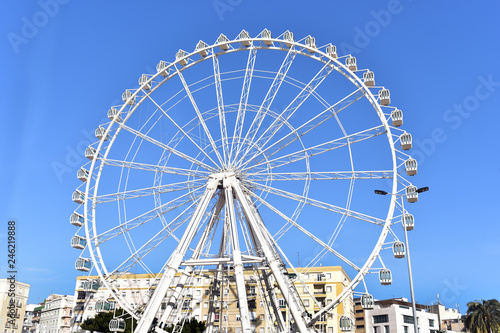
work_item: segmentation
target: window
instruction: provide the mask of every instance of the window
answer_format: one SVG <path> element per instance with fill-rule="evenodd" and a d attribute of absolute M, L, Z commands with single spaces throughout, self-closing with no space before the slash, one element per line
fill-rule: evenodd
<path fill-rule="evenodd" d="M 210 292 L 209 288 L 208 290 L 207 288 L 204 293 L 206 297 L 207 296 L 208 296 Z"/>
<path fill-rule="evenodd" d="M 282 298 L 280 298 L 279 301 L 279 307 L 282 308 L 286 308 L 286 301 Z"/>
<path fill-rule="evenodd" d="M 434 320 L 433 319 L 429 319 L 429 325 L 430 327 L 434 327 Z"/>
<path fill-rule="evenodd" d="M 161 309 L 164 310 L 166 309 L 166 303 L 162 302 L 164 303 L 161 303 Z"/>
<path fill-rule="evenodd" d="M 399 308 L 406 309 L 411 309 L 407 306 L 399 305 Z"/>
<path fill-rule="evenodd" d="M 259 328 L 259 333 L 265 333 L 265 329 L 266 328 L 263 327 Z"/>
<path fill-rule="evenodd" d="M 411 316 L 403 315 L 404 323 L 409 324 L 414 324 L 414 318 Z"/>
<path fill-rule="evenodd" d="M 236 321 L 241 321 L 241 317 L 240 314 L 237 314 L 236 317 Z"/>
<path fill-rule="evenodd" d="M 327 273 L 326 275 L 326 279 L 331 279 L 331 273 Z"/>
<path fill-rule="evenodd" d="M 219 321 L 220 320 L 219 315 L 219 313 L 215 313 L 215 321 Z"/>
<path fill-rule="evenodd" d="M 373 333 L 379 333 L 378 327 L 373 327 Z"/>
<path fill-rule="evenodd" d="M 208 308 L 208 302 L 204 302 L 204 308 Z"/>
<path fill-rule="evenodd" d="M 227 319 L 227 315 L 223 315 L 223 322 L 227 322 L 228 320 Z"/>
<path fill-rule="evenodd" d="M 265 319 L 265 315 L 264 314 L 260 314 L 259 319 L 261 320 L 259 321 L 264 321 Z M 260 328 L 263 329 L 265 328 Z"/>
<path fill-rule="evenodd" d="M 249 295 L 256 295 L 256 290 L 255 286 L 250 286 L 249 289 Z"/>
<path fill-rule="evenodd" d="M 200 297 L 202 292 L 201 290 L 196 290 L 196 297 Z"/>
<path fill-rule="evenodd" d="M 409 333 L 409 331 L 408 326 L 403 326 L 404 330 L 404 333 Z"/>
<path fill-rule="evenodd" d="M 309 307 L 310 304 L 309 299 L 304 299 L 304 305 L 305 307 Z"/>
<path fill-rule="evenodd" d="M 384 315 L 377 315 L 373 316 L 373 322 L 374 324 L 381 323 L 385 323 L 389 322 L 388 319 L 388 315 L 386 314 Z"/>
<path fill-rule="evenodd" d="M 389 327 L 390 326 L 386 325 L 384 327 L 384 333 L 390 333 Z"/>
<path fill-rule="evenodd" d="M 332 292 L 332 287 L 331 286 L 327 286 L 326 288 L 326 292 Z"/>

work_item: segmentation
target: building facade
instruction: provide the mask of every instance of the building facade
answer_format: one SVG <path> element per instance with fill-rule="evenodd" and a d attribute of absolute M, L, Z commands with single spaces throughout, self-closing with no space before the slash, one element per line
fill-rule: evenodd
<path fill-rule="evenodd" d="M 439 304 L 429 306 L 427 311 L 434 313 L 438 315 L 438 321 L 440 324 L 440 329 L 449 333 L 462 332 L 466 332 L 464 323 L 465 317 L 456 309 L 451 308 L 447 308 L 443 305 L 439 303 Z"/>
<path fill-rule="evenodd" d="M 39 330 L 40 333 L 69 333 L 71 325 L 73 313 L 73 309 L 75 305 L 74 296 L 70 295 L 62 295 L 52 294 L 46 300 L 40 315 Z"/>
<path fill-rule="evenodd" d="M 22 333 L 23 327 L 23 322 L 30 288 L 29 284 L 24 283 L 17 281 L 12 281 L 8 279 L 0 279 L 0 332 L 5 333 Z M 9 317 L 9 315 L 13 316 L 14 318 Z"/>
<path fill-rule="evenodd" d="M 34 309 L 39 305 L 35 304 L 27 304 L 25 311 L 25 313 L 23 323 L 23 327 L 22 332 L 25 333 L 33 333 L 33 329 L 34 323 L 33 325 Z"/>
<path fill-rule="evenodd" d="M 355 333 L 409 333 L 414 332 L 414 320 L 412 308 L 412 304 L 405 298 L 399 298 L 384 300 L 376 300 L 372 309 L 362 309 L 359 297 L 355 301 Z M 437 333 L 439 330 L 439 322 L 437 314 L 433 313 L 427 311 L 427 307 L 423 305 L 417 304 L 417 323 L 419 332 L 424 332 Z"/>
<path fill-rule="evenodd" d="M 211 323 L 218 332 L 236 333 L 241 331 L 241 321 L 233 271 L 228 271 L 220 278 L 221 283 L 217 285 L 218 292 L 214 292 L 214 278 L 218 272 L 214 270 L 204 270 L 193 277 L 183 298 L 170 314 L 167 322 L 176 322 L 180 320 L 193 318 L 199 321 L 205 321 Z M 340 266 L 327 267 L 299 268 L 295 269 L 300 278 L 290 270 L 287 270 L 302 300 L 304 308 L 310 315 L 314 315 L 322 307 L 334 300 L 339 293 L 349 284 L 350 278 Z M 244 270 L 251 326 L 257 333 L 264 333 L 275 332 L 278 318 L 274 318 L 274 314 L 266 312 L 268 308 L 265 304 L 270 302 L 268 290 L 270 287 L 275 293 L 278 307 L 286 327 L 290 324 L 290 315 L 284 298 L 274 282 L 266 286 L 252 268 Z M 77 278 L 75 289 L 75 306 L 73 318 L 72 332 L 78 331 L 82 322 L 97 315 L 96 305 L 99 301 L 114 302 L 110 292 L 101 284 L 97 290 L 90 291 L 84 291 L 84 285 L 85 281 L 97 280 L 97 276 L 81 276 Z M 124 300 L 133 308 L 140 307 L 143 302 L 153 290 L 155 281 L 154 276 L 146 274 L 128 274 L 115 278 L 114 283 Z M 331 313 L 318 320 L 315 327 L 319 332 L 335 333 L 339 332 L 339 318 L 344 314 L 354 319 L 354 303 L 352 298 L 348 298 Z M 170 291 L 164 299 L 156 317 L 161 318 L 166 308 L 172 292 Z M 210 320 L 208 316 L 213 310 L 215 317 Z M 180 274 L 174 279 L 173 284 L 178 282 Z M 309 295 L 313 295 L 317 302 Z"/>

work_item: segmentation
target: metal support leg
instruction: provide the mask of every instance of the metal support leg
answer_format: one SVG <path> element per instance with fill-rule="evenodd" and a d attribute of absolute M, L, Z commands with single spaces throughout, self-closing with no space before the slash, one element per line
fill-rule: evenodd
<path fill-rule="evenodd" d="M 214 194 L 217 189 L 218 180 L 213 178 L 208 181 L 206 190 L 200 200 L 199 204 L 188 225 L 177 247 L 169 258 L 160 281 L 136 327 L 135 333 L 147 333 L 160 306 L 162 301 L 168 290 L 176 274 L 189 245 L 194 237 L 208 205 Z"/>

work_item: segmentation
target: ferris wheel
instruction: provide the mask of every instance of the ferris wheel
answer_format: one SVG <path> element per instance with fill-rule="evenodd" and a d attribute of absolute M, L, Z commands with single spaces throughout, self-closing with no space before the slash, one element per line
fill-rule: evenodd
<path fill-rule="evenodd" d="M 389 89 L 376 85 L 373 71 L 359 68 L 353 55 L 338 55 L 334 44 L 319 46 L 311 35 L 297 41 L 289 30 L 276 38 L 266 29 L 253 38 L 244 30 L 233 40 L 221 34 L 213 45 L 200 41 L 193 52 L 178 50 L 173 62 L 159 61 L 155 73 L 143 74 L 139 79 L 139 86 L 125 91 L 122 96 L 123 103 L 111 107 L 107 114 L 109 122 L 100 125 L 95 132 L 97 140 L 84 152 L 89 161 L 77 173 L 83 183 L 73 194 L 73 201 L 80 204 L 70 218 L 71 223 L 79 228 L 70 244 L 82 251 L 75 265 L 78 270 L 98 274 L 100 281 L 89 281 L 83 289 L 95 290 L 104 284 L 119 305 L 138 321 L 135 332 L 146 333 L 154 326 L 161 333 L 167 324 L 180 325 L 172 315 L 185 299 L 197 276 L 210 277 L 212 288 L 218 288 L 227 276 L 231 276 L 235 285 L 242 332 L 252 332 L 245 278 L 249 270 L 259 283 L 263 305 L 275 331 L 314 332 L 318 321 L 354 293 L 360 293 L 363 307 L 373 307 L 373 298 L 366 288 L 365 278 L 373 273 L 382 284 L 392 284 L 392 273 L 382 260 L 384 249 L 393 258 L 405 257 L 405 244 L 398 239 L 400 232 L 413 229 L 414 219 L 405 208 L 406 202 L 417 202 L 419 189 L 404 178 L 417 174 L 417 162 L 405 152 L 411 148 L 412 136 L 400 128 L 403 122 L 403 112 L 391 105 Z M 351 278 L 332 302 L 326 303 L 305 287 L 306 296 L 313 300 L 316 310 L 309 312 L 297 287 L 311 268 L 320 265 L 342 265 Z M 118 277 L 133 273 L 149 273 L 155 282 L 139 304 L 131 304 L 122 296 L 117 283 Z M 276 303 L 277 292 L 283 298 L 290 313 L 291 327 L 287 326 Z M 207 327 L 208 332 L 215 332 L 217 319 L 213 314 L 222 308 L 210 303 Z M 341 331 L 352 331 L 354 318 L 346 314 L 337 318 Z M 110 326 L 114 331 L 123 331 L 123 320 L 115 319 Z M 300 250 L 302 258 L 296 266 L 293 259 Z M 372 195 L 375 188 L 384 195 L 385 199 Z M 169 300 L 165 308 L 160 309 L 165 298 Z"/>

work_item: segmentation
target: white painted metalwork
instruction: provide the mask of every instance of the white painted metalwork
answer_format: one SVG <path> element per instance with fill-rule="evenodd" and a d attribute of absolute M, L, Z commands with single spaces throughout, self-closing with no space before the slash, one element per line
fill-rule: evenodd
<path fill-rule="evenodd" d="M 416 161 L 397 149 L 411 149 L 411 135 L 393 127 L 402 126 L 402 114 L 394 110 L 389 117 L 384 106 L 390 103 L 389 91 L 385 89 L 374 95 L 370 89 L 375 85 L 373 72 L 367 70 L 358 76 L 355 57 L 338 58 L 336 45 L 317 46 L 315 38 L 309 36 L 297 42 L 289 30 L 276 38 L 266 28 L 254 39 L 245 29 L 232 40 L 221 34 L 212 46 L 200 40 L 191 53 L 179 49 L 172 63 L 159 61 L 155 74 L 141 75 L 138 88 L 124 91 L 123 104 L 108 110 L 109 123 L 98 127 L 95 134 L 99 140 L 84 152 L 90 162 L 76 174 L 86 188 L 74 192 L 72 200 L 81 205 L 70 218 L 70 223 L 81 228 L 71 241 L 72 246 L 83 250 L 74 267 L 87 272 L 93 269 L 118 304 L 137 320 L 136 333 L 147 333 L 156 317 L 158 333 L 169 325 L 176 325 L 175 333 L 182 329 L 182 314 L 192 311 L 192 291 L 207 269 L 214 269 L 209 278 L 212 285 L 206 332 L 213 333 L 222 327 L 222 313 L 238 301 L 242 332 L 251 333 L 253 319 L 245 286 L 249 269 L 257 278 L 266 315 L 265 325 L 281 332 L 315 332 L 319 330 L 318 321 L 349 297 L 387 246 L 386 235 L 394 236 L 393 255 L 399 258 L 406 252 L 392 229 L 397 197 L 416 201 L 416 187 L 401 178 L 403 164 L 407 175 L 416 175 Z M 296 270 L 285 254 L 291 243 L 320 248 L 319 254 L 301 267 L 305 273 L 327 254 L 350 273 L 351 280 L 333 301 L 326 304 L 309 295 L 320 309 L 308 315 L 287 269 Z M 138 271 L 151 275 L 151 289 L 138 305 L 131 306 L 116 287 L 117 276 Z M 360 199 L 353 195 L 354 183 L 377 184 L 383 179 L 391 184 L 387 210 L 362 208 L 374 200 L 360 193 Z M 354 249 L 365 252 L 361 255 L 337 244 L 347 234 L 353 234 L 351 230 L 376 238 L 375 247 Z M 386 267 L 378 272 L 381 284 L 391 284 L 393 275 Z M 123 332 L 125 326 L 122 317 L 110 321 L 110 331 Z M 413 216 L 403 211 L 401 219 L 405 230 L 413 229 Z M 352 318 L 341 317 L 339 324 L 342 331 L 353 330 Z M 233 299 L 222 292 L 232 280 L 237 288 Z M 373 307 L 373 296 L 367 293 L 362 296 L 363 308 Z M 283 298 L 290 315 L 284 319 L 278 298 Z M 96 311 L 109 311 L 110 302 L 102 301 Z M 156 316 L 164 299 L 168 300 L 160 319 Z M 305 58 L 314 64 L 306 68 L 297 58 Z M 348 89 L 337 86 L 343 81 Z"/>

